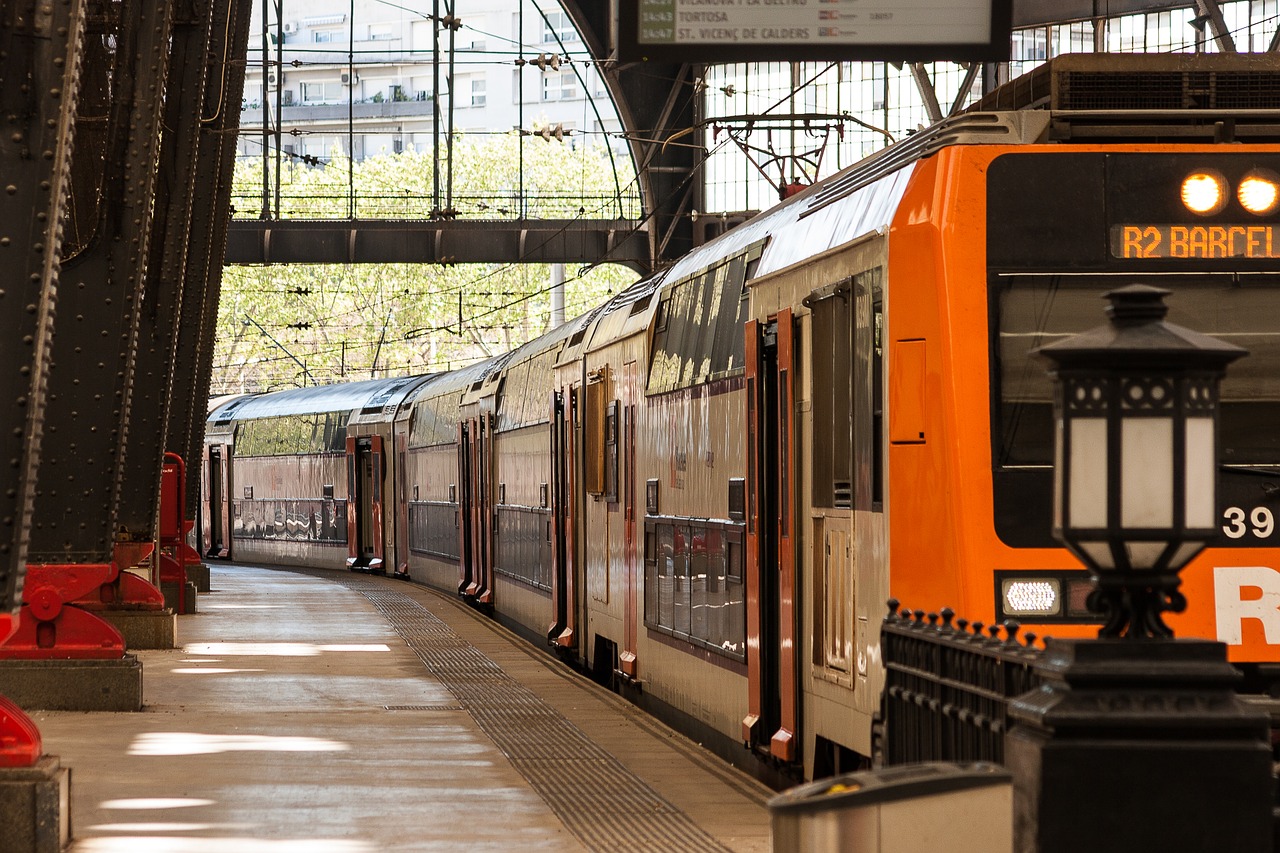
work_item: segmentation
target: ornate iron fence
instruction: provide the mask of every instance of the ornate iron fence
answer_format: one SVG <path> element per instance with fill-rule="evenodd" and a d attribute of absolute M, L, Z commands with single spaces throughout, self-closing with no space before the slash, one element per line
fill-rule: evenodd
<path fill-rule="evenodd" d="M 932 761 L 972 762 L 976 761 L 1003 762 L 1008 700 L 1038 687 L 1042 681 L 1033 669 L 1043 650 L 1035 646 L 1036 635 L 1028 632 L 1019 637 L 1019 625 L 1012 621 L 990 626 L 957 618 L 949 607 L 935 613 L 899 608 L 899 601 L 890 600 L 881 631 L 881 646 L 887 679 L 882 699 L 877 764 L 890 765 Z"/>

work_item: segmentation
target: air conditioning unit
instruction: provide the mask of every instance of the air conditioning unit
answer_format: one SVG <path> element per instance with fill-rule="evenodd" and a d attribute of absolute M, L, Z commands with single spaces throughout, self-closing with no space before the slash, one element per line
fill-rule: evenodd
<path fill-rule="evenodd" d="M 277 70 L 269 70 L 267 77 L 267 82 L 268 88 L 273 89 L 278 87 L 279 83 L 279 76 Z"/>
<path fill-rule="evenodd" d="M 348 72 L 342 72 L 340 76 L 341 85 L 350 86 L 359 83 L 359 78 L 356 74 Z"/>
<path fill-rule="evenodd" d="M 284 34 L 296 34 L 299 29 L 299 24 L 295 21 L 284 22 L 282 26 L 282 30 Z"/>

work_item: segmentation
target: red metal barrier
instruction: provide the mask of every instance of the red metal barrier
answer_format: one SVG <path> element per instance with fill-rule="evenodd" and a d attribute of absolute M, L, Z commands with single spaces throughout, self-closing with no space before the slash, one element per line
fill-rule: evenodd
<path fill-rule="evenodd" d="M 41 735 L 35 724 L 19 707 L 0 695 L 0 767 L 29 767 L 35 765 L 43 752 Z"/>
<path fill-rule="evenodd" d="M 185 464 L 177 453 L 165 452 L 161 483 L 161 494 L 158 535 L 160 546 L 158 561 L 161 582 L 175 582 L 177 586 L 178 614 L 188 613 L 186 598 L 186 566 L 191 560 L 187 552 L 193 550 L 186 544 L 185 535 L 187 527 L 185 523 Z"/>
<path fill-rule="evenodd" d="M 17 705 L 0 695 L 0 767 L 32 767 L 43 753 L 41 736 L 34 722 Z M 0 617 L 0 643 L 11 637 L 18 627 L 18 618 L 4 612 Z"/>
<path fill-rule="evenodd" d="M 163 595 L 158 587 L 128 569 L 150 563 L 155 543 L 120 542 L 115 544 L 113 565 L 114 573 L 100 587 L 87 593 L 74 601 L 76 606 L 95 611 L 107 609 L 118 610 L 163 610 L 165 605 Z"/>
<path fill-rule="evenodd" d="M 124 642 L 119 632 L 107 621 L 71 603 L 99 589 L 120 571 L 114 564 L 70 564 L 66 565 L 28 565 L 23 592 L 23 602 L 16 631 L 0 648 L 0 659 L 111 659 L 124 657 Z"/>

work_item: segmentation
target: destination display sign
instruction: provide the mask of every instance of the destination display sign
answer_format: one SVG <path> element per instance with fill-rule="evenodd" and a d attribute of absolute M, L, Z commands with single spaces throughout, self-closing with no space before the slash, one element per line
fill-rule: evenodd
<path fill-rule="evenodd" d="M 1280 257 L 1280 225 L 1263 224 L 1179 225 L 1134 224 L 1130 225 L 1113 225 L 1109 233 L 1112 257 L 1124 260 L 1164 259 L 1229 259 L 1272 260 Z"/>
<path fill-rule="evenodd" d="M 867 58 L 879 48 L 887 59 L 958 57 L 988 50 L 998 42 L 1006 54 L 1011 0 L 622 0 L 623 22 L 633 23 L 624 10 L 635 7 L 634 31 L 628 25 L 619 30 L 624 54 L 684 51 L 688 57 L 696 57 L 689 49 L 709 49 L 713 53 L 695 61 L 746 61 L 777 57 L 780 51 L 797 60 L 824 58 Z M 725 58 L 724 54 L 736 52 L 743 58 Z"/>

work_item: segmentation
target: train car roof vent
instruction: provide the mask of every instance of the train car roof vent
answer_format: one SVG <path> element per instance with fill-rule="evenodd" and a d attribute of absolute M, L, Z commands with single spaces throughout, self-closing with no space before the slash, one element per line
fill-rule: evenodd
<path fill-rule="evenodd" d="M 233 401 L 224 408 L 214 423 L 218 425 L 223 425 L 231 423 L 237 410 L 245 403 L 254 398 L 258 395 L 248 395 Z"/>
<path fill-rule="evenodd" d="M 1275 54 L 1214 54 L 1071 54 L 1060 56 L 997 88 L 970 106 L 966 112 L 1036 109 L 1061 111 L 1242 110 L 1280 109 L 1280 58 Z"/>
<path fill-rule="evenodd" d="M 390 402 L 393 396 L 417 377 L 406 377 L 387 386 L 369 400 L 361 409 L 361 415 L 378 414 L 395 410 L 396 404 Z"/>

